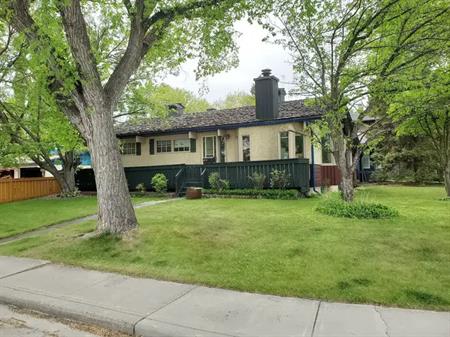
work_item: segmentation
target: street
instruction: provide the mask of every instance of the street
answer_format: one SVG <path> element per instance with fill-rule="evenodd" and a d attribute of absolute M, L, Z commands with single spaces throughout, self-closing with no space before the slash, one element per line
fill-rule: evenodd
<path fill-rule="evenodd" d="M 4 305 L 0 305 L 0 337 L 125 337 L 125 335 L 90 326 L 69 322 L 62 323 L 53 318 L 34 312 L 30 312 L 21 310 Z"/>

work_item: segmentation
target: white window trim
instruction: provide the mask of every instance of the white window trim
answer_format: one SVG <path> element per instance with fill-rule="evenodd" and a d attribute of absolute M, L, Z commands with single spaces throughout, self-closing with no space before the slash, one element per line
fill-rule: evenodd
<path fill-rule="evenodd" d="M 155 153 L 158 154 L 166 154 L 174 152 L 173 149 L 173 142 L 172 140 L 160 139 L 156 139 L 155 142 Z M 171 151 L 161 152 L 163 151 L 158 151 L 158 142 L 170 142 L 171 146 Z"/>
<path fill-rule="evenodd" d="M 207 159 L 216 158 L 217 148 L 217 141 L 215 140 L 216 136 L 204 136 L 202 140 L 202 154 L 204 159 Z M 208 138 L 212 138 L 213 140 L 213 155 L 211 156 L 206 156 L 206 139 Z"/>
<path fill-rule="evenodd" d="M 286 131 L 279 131 L 278 134 L 278 157 L 280 160 L 290 159 L 290 139 L 289 134 L 290 134 L 288 130 Z M 281 153 L 281 134 L 283 133 L 287 133 L 288 148 L 287 150 L 288 158 L 285 158 L 283 159 Z"/>
<path fill-rule="evenodd" d="M 137 147 L 136 142 L 123 142 L 121 145 L 122 149 L 121 150 L 121 155 L 125 156 L 134 155 L 132 156 L 136 155 L 137 151 Z M 124 152 L 124 147 L 129 144 L 134 144 L 134 149 L 133 153 L 124 153 L 123 150 Z"/>
<path fill-rule="evenodd" d="M 172 147 L 173 151 L 172 152 L 180 153 L 186 152 L 190 152 L 190 139 L 186 138 L 188 139 L 176 139 L 172 141 Z M 187 147 L 183 147 L 183 150 L 175 150 L 176 147 L 175 144 L 178 141 L 187 141 Z"/>

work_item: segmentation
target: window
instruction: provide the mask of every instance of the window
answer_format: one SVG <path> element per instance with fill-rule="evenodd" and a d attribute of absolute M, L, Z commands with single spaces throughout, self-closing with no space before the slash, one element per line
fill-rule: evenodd
<path fill-rule="evenodd" d="M 304 139 L 303 135 L 296 135 L 295 138 L 295 144 L 296 154 L 296 158 L 304 158 Z"/>
<path fill-rule="evenodd" d="M 289 136 L 288 132 L 281 132 L 280 135 L 280 159 L 289 159 Z"/>
<path fill-rule="evenodd" d="M 322 163 L 331 163 L 331 157 L 330 146 L 331 142 L 329 138 L 327 138 L 322 140 L 321 145 L 322 159 Z"/>
<path fill-rule="evenodd" d="M 121 146 L 121 153 L 124 155 L 135 155 L 136 153 L 136 142 L 130 143 L 126 142 L 128 143 L 122 143 Z"/>
<path fill-rule="evenodd" d="M 215 157 L 216 149 L 216 138 L 214 137 L 204 137 L 203 140 L 203 157 L 206 158 L 213 158 Z"/>
<path fill-rule="evenodd" d="M 243 157 L 243 161 L 250 161 L 250 136 L 246 135 L 244 136 L 242 136 L 242 145 Z"/>
<path fill-rule="evenodd" d="M 190 140 L 188 139 L 182 139 L 180 140 L 175 140 L 174 143 L 174 151 L 177 152 L 189 152 L 190 150 Z"/>
<path fill-rule="evenodd" d="M 363 155 L 361 159 L 362 163 L 362 169 L 370 169 L 371 164 L 370 163 L 370 156 L 366 155 Z"/>
<path fill-rule="evenodd" d="M 171 152 L 172 150 L 172 141 L 170 140 L 157 140 L 156 144 L 157 152 L 158 153 L 164 153 Z"/>

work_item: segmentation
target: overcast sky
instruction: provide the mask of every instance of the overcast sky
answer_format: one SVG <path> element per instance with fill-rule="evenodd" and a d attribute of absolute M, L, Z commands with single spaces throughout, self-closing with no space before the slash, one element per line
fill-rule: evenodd
<path fill-rule="evenodd" d="M 293 79 L 292 67 L 289 61 L 289 53 L 280 46 L 261 41 L 266 35 L 262 27 L 258 25 L 251 25 L 246 21 L 241 21 L 236 24 L 236 28 L 242 35 L 238 38 L 240 65 L 228 72 L 221 73 L 202 81 L 196 82 L 194 73 L 195 63 L 191 61 L 183 65 L 178 76 L 169 76 L 162 81 L 174 87 L 183 88 L 191 91 L 202 96 L 211 102 L 222 99 L 229 93 L 239 90 L 249 92 L 254 78 L 260 75 L 261 69 L 268 68 L 272 69 L 272 73 L 280 79 L 280 86 L 289 90 L 293 86 L 282 82 L 292 83 Z M 205 83 L 209 91 L 203 94 L 201 90 Z"/>

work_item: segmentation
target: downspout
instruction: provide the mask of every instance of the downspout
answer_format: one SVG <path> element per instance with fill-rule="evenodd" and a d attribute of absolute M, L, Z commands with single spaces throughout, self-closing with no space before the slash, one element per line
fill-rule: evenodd
<path fill-rule="evenodd" d="M 313 192 L 318 193 L 320 193 L 316 190 L 315 181 L 315 165 L 314 146 L 312 140 L 311 143 L 311 180 L 312 188 Z M 306 122 L 306 126 L 308 126 L 308 124 L 310 123 Z"/>

